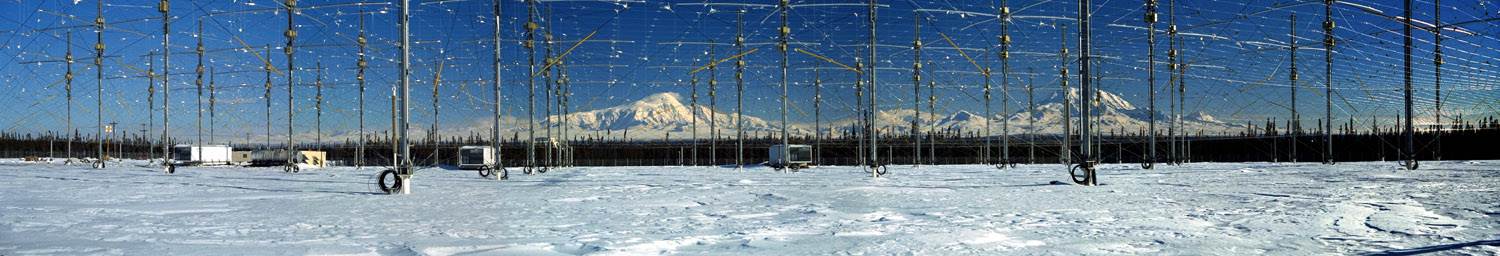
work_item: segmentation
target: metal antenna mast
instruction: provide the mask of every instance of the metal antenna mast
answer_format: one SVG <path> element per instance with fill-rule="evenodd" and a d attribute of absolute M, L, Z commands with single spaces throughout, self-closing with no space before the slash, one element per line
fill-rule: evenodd
<path fill-rule="evenodd" d="M 862 71 L 857 73 L 854 86 L 856 103 L 854 107 L 859 116 L 856 126 L 852 129 L 854 133 L 857 146 L 854 154 L 856 158 L 857 163 L 862 166 L 868 166 L 868 156 L 864 152 L 866 145 L 864 136 L 868 135 L 869 112 L 865 111 L 864 96 L 864 87 L 866 82 L 863 71 L 865 68 L 864 64 L 859 57 L 855 57 L 855 68 Z"/>
<path fill-rule="evenodd" d="M 542 23 L 546 24 L 542 33 L 545 46 L 544 51 L 544 64 L 542 72 L 543 94 L 542 93 L 543 107 L 543 111 L 542 120 L 548 124 L 544 125 L 545 150 L 542 154 L 543 158 L 542 162 L 542 170 L 550 170 L 554 164 L 553 127 L 556 124 L 551 119 L 553 107 L 554 88 L 557 84 L 557 80 L 554 80 L 554 72 L 559 71 L 556 67 L 560 61 L 560 57 L 554 53 L 554 46 L 556 42 L 552 32 L 552 10 L 549 5 L 541 17 Z"/>
<path fill-rule="evenodd" d="M 921 52 L 922 48 L 921 25 L 921 16 L 919 12 L 913 12 L 914 19 L 914 34 L 913 49 L 914 55 L 912 78 L 913 76 L 913 110 L 915 114 L 913 118 L 911 130 L 911 137 L 914 143 L 913 158 L 912 166 L 919 166 L 921 163 L 921 129 L 922 123 L 920 103 L 922 57 Z"/>
<path fill-rule="evenodd" d="M 315 63 L 317 71 L 316 78 L 314 83 L 316 92 L 315 93 L 315 147 L 323 147 L 323 144 L 321 140 L 323 135 L 321 131 L 321 118 L 323 111 L 322 104 L 323 106 L 323 85 L 322 81 L 323 75 L 323 69 L 321 66 L 321 61 Z"/>
<path fill-rule="evenodd" d="M 215 118 L 216 96 L 216 76 L 217 78 L 216 68 L 211 67 L 209 71 L 210 76 L 209 89 L 209 132 L 209 143 L 216 143 L 215 134 L 215 124 L 216 116 Z"/>
<path fill-rule="evenodd" d="M 355 163 L 356 168 L 361 168 L 365 163 L 365 151 L 367 143 L 365 127 L 365 102 L 366 86 L 365 73 L 368 66 L 366 51 L 368 40 L 366 36 L 365 25 L 365 14 L 362 10 L 359 15 L 358 27 L 359 31 L 357 36 L 358 52 L 358 59 L 356 65 L 357 69 L 356 78 L 359 89 L 358 101 L 359 109 L 358 113 L 359 139 L 358 146 L 356 150 Z"/>
<path fill-rule="evenodd" d="M 1296 52 L 1298 49 L 1296 31 L 1296 16 L 1294 12 L 1290 17 L 1289 29 L 1290 29 L 1289 43 L 1290 55 L 1290 74 L 1289 72 L 1291 94 L 1290 98 L 1291 120 L 1288 124 L 1288 129 L 1290 133 L 1290 161 L 1294 163 L 1298 162 L 1297 157 L 1298 157 L 1297 150 L 1301 131 L 1300 120 L 1300 116 L 1297 110 L 1297 91 L 1298 71 L 1296 63 Z"/>
<path fill-rule="evenodd" d="M 1001 34 L 1000 40 L 1001 46 L 1001 52 L 999 56 L 1002 62 L 1002 121 L 1002 132 L 1003 136 L 1002 141 L 1001 158 L 999 167 L 1004 168 L 1006 164 L 1011 164 L 1009 151 L 1010 145 L 1009 120 L 1010 111 L 1009 110 L 1009 78 L 1010 64 L 1009 59 L 1010 55 L 1009 51 L 1012 41 L 1009 34 L 1009 24 L 1011 16 L 1011 12 L 1008 6 L 1008 1 L 1002 0 L 1002 4 L 1000 16 Z M 987 115 L 986 119 L 991 118 Z"/>
<path fill-rule="evenodd" d="M 814 74 L 814 104 L 813 102 L 815 124 L 814 133 L 814 143 L 812 165 L 821 165 L 821 154 L 822 150 L 821 143 L 823 133 L 821 127 L 821 104 L 822 100 L 821 93 L 822 81 L 820 77 L 820 70 L 815 67 L 813 70 Z"/>
<path fill-rule="evenodd" d="M 1066 24 L 1058 24 L 1062 27 L 1059 29 L 1061 42 L 1060 55 L 1062 62 L 1059 66 L 1060 70 L 1060 81 L 1062 88 L 1063 107 L 1064 105 L 1062 124 L 1063 122 L 1062 141 L 1059 157 L 1061 164 L 1068 165 L 1072 165 L 1072 116 L 1071 118 L 1072 106 L 1071 99 L 1072 89 L 1068 83 L 1070 79 L 1069 70 L 1070 61 L 1068 52 L 1068 46 L 1066 38 L 1068 28 Z"/>
<path fill-rule="evenodd" d="M 1335 24 L 1332 19 L 1332 5 L 1335 0 L 1325 0 L 1325 18 L 1323 24 L 1324 35 L 1325 71 L 1325 101 L 1324 144 L 1325 148 L 1324 153 L 1324 164 L 1334 164 L 1333 141 L 1331 95 L 1333 94 L 1332 63 L 1333 50 L 1335 43 L 1333 36 L 1333 31 Z"/>
<path fill-rule="evenodd" d="M 535 22 L 536 14 L 536 0 L 525 0 L 528 7 L 528 14 L 526 26 L 526 41 L 522 44 L 529 51 L 528 85 L 529 89 L 528 98 L 528 137 L 526 138 L 528 147 L 527 152 L 528 159 L 526 163 L 525 174 L 532 174 L 536 168 L 535 119 L 536 112 L 535 106 L 536 58 L 536 51 L 535 47 L 536 35 L 539 25 Z"/>
<path fill-rule="evenodd" d="M 284 35 L 286 39 L 286 45 L 284 49 L 284 53 L 287 57 L 287 74 L 288 110 L 287 114 L 288 118 L 287 133 L 287 160 L 283 170 L 286 172 L 298 172 L 295 160 L 299 154 L 296 149 L 294 131 L 295 97 L 294 93 L 295 83 L 294 75 L 296 71 L 294 67 L 294 46 L 296 35 L 296 31 L 293 25 L 294 18 L 297 14 L 296 4 L 296 0 L 287 0 L 284 2 L 287 10 L 287 29 Z"/>
<path fill-rule="evenodd" d="M 409 27 L 410 19 L 409 0 L 400 0 L 400 15 L 398 19 L 399 23 L 400 43 L 401 54 L 399 66 L 399 86 L 398 97 L 400 98 L 397 128 L 398 139 L 396 163 L 393 170 L 385 171 L 396 173 L 397 189 L 402 194 L 410 194 L 410 179 L 413 174 L 410 147 L 410 139 L 408 135 L 410 127 L 410 40 Z M 385 174 L 381 174 L 382 186 Z M 394 191 L 386 191 L 390 193 Z"/>
<path fill-rule="evenodd" d="M 102 61 L 104 57 L 103 31 L 105 30 L 105 22 L 102 15 L 103 0 L 96 1 L 96 9 L 95 30 L 96 38 L 94 64 L 96 68 L 96 121 L 98 126 L 102 126 L 103 105 L 102 100 L 103 82 L 104 78 Z M 103 132 L 96 134 L 96 143 L 98 146 L 98 154 L 99 158 L 98 163 L 95 167 L 101 169 L 106 167 L 106 163 L 104 160 Z M 71 41 L 68 45 L 69 49 L 69 67 L 68 76 L 69 84 L 71 84 L 72 76 L 71 66 L 73 62 L 71 58 Z M 71 95 L 71 89 L 69 89 L 69 128 L 72 124 L 71 119 L 72 110 Z M 69 147 L 71 152 L 71 139 L 70 139 Z M 71 38 L 71 31 L 68 36 Z"/>
<path fill-rule="evenodd" d="M 1441 5 L 1439 0 L 1433 0 L 1434 12 L 1433 11 L 1434 54 L 1434 95 L 1435 105 L 1434 120 L 1433 122 L 1436 128 L 1434 132 L 1433 151 L 1434 160 L 1441 160 L 1442 147 L 1441 146 L 1441 139 L 1442 135 L 1445 131 L 1442 121 L 1442 95 L 1441 84 L 1442 65 L 1444 64 L 1442 48 L 1442 44 L 1443 38 L 1441 32 L 1444 27 L 1440 18 Z"/>
<path fill-rule="evenodd" d="M 1402 21 L 1403 27 L 1403 46 L 1404 54 L 1403 58 L 1404 68 L 1404 98 L 1405 114 L 1404 133 L 1406 142 L 1402 152 L 1405 159 L 1404 167 L 1410 170 L 1414 170 L 1418 168 L 1415 150 L 1414 126 L 1412 120 L 1413 114 L 1412 57 L 1413 45 L 1411 32 L 1412 28 L 1411 20 L 1412 14 L 1412 0 L 1404 0 L 1403 16 L 1406 19 Z"/>
<path fill-rule="evenodd" d="M 1090 0 L 1080 0 L 1079 4 L 1080 58 L 1079 57 L 1081 82 L 1080 95 L 1080 134 L 1082 138 L 1080 161 L 1077 166 L 1072 168 L 1083 169 L 1084 174 L 1081 180 L 1077 176 L 1072 177 L 1077 184 L 1091 186 L 1097 185 L 1094 167 L 1093 150 L 1093 132 L 1090 126 L 1092 88 L 1091 79 L 1092 74 L 1090 70 L 1091 62 L 1091 47 L 1090 43 L 1091 31 L 1090 24 L 1092 13 Z"/>
<path fill-rule="evenodd" d="M 265 146 L 268 150 L 271 146 L 272 140 L 272 124 L 271 113 L 272 105 L 271 101 L 272 81 L 271 82 L 272 72 L 274 68 L 271 63 L 271 47 L 267 44 L 265 47 L 265 55 L 267 59 L 264 67 L 265 73 L 264 94 L 263 98 L 266 104 L 265 118 L 266 122 L 266 135 Z"/>
<path fill-rule="evenodd" d="M 713 60 L 715 60 L 714 52 L 715 48 L 714 40 L 709 40 L 710 46 L 707 53 L 709 61 L 708 67 L 709 73 L 709 82 L 708 95 L 710 102 L 710 106 L 708 112 L 710 131 L 710 165 L 718 165 L 717 150 L 717 142 L 721 139 L 717 125 L 717 99 L 716 94 L 718 82 L 716 78 L 718 62 Z"/>
<path fill-rule="evenodd" d="M 790 158 L 788 122 L 787 116 L 788 102 L 788 68 L 789 64 L 788 43 L 791 30 L 788 25 L 789 7 L 788 0 L 780 0 L 780 10 L 782 25 L 780 29 L 780 41 L 778 45 L 782 55 L 781 72 L 782 73 L 781 80 L 782 93 L 780 101 L 782 106 L 781 111 L 781 129 L 782 155 Z"/>
<path fill-rule="evenodd" d="M 162 148 L 164 159 L 163 158 L 164 171 L 169 174 L 175 173 L 175 166 L 170 162 L 174 158 L 171 150 L 169 116 L 170 103 L 169 96 L 171 89 L 169 80 L 171 73 L 169 61 L 170 61 L 170 35 L 169 31 L 170 25 L 169 0 L 161 0 L 158 6 L 158 10 L 162 15 L 163 41 L 162 39 L 163 57 L 163 70 L 162 83 L 163 105 L 163 131 L 162 140 L 163 144 Z"/>
<path fill-rule="evenodd" d="M 197 96 L 196 103 L 196 111 L 197 117 L 196 121 L 197 131 L 197 140 L 195 141 L 199 149 L 193 149 L 192 151 L 200 150 L 203 145 L 203 129 L 202 125 L 203 121 L 203 80 L 205 69 L 203 65 L 203 59 L 205 51 L 202 40 L 203 36 L 202 31 L 202 21 L 200 18 L 197 22 L 197 30 L 195 35 L 196 42 L 195 52 L 197 56 L 197 62 L 195 70 L 196 75 L 195 84 Z"/>
<path fill-rule="evenodd" d="M 1028 164 L 1035 164 L 1035 155 L 1036 133 L 1036 120 L 1033 116 L 1035 113 L 1035 109 L 1033 93 L 1034 87 L 1034 75 L 1030 78 L 1028 78 L 1026 89 L 1027 93 L 1028 111 L 1028 116 L 1027 117 L 1029 125 L 1027 130 L 1028 134 Z M 1036 72 L 1027 72 L 1033 74 Z"/>
<path fill-rule="evenodd" d="M 1186 129 L 1185 121 L 1182 117 L 1185 113 L 1185 82 L 1187 78 L 1185 74 L 1186 70 L 1189 66 L 1186 62 L 1185 56 L 1179 56 L 1178 60 L 1179 66 L 1177 70 L 1178 74 L 1177 85 L 1177 91 L 1176 95 L 1177 101 L 1176 105 L 1177 109 L 1177 113 L 1176 122 L 1178 127 L 1179 133 L 1177 142 L 1182 144 L 1180 154 L 1178 157 L 1180 163 L 1186 163 L 1189 159 L 1191 150 L 1187 146 L 1191 144 L 1187 139 L 1188 133 Z M 1183 50 L 1183 40 L 1176 40 L 1177 48 L 1179 51 Z"/>
<path fill-rule="evenodd" d="M 936 150 L 937 148 L 935 139 L 933 133 L 935 133 L 937 124 L 936 122 L 937 118 L 935 108 L 936 94 L 935 92 L 936 82 L 930 79 L 928 82 L 928 121 L 929 119 L 927 133 L 925 136 L 929 142 L 928 145 L 929 149 L 928 154 L 929 163 L 936 165 L 938 162 L 936 156 Z"/>
<path fill-rule="evenodd" d="M 1144 20 L 1147 24 L 1148 38 L 1148 57 L 1147 78 L 1149 95 L 1148 104 L 1149 113 L 1148 120 L 1148 137 L 1147 154 L 1146 158 L 1141 165 L 1143 169 L 1153 169 L 1157 158 L 1157 137 L 1156 122 L 1157 112 L 1155 107 L 1156 103 L 1156 80 L 1155 71 L 1156 63 L 1155 59 L 1156 41 L 1156 24 L 1158 20 L 1157 11 L 1157 0 L 1146 0 L 1146 12 Z"/>
<path fill-rule="evenodd" d="M 743 117 L 743 103 L 744 81 L 743 76 L 746 63 L 743 58 L 736 58 L 735 67 L 736 91 L 736 107 L 735 122 L 737 137 L 736 169 L 742 169 L 744 165 L 744 140 Z M 736 51 L 743 53 L 745 49 L 744 25 L 743 18 L 745 11 L 741 9 L 737 14 L 736 25 L 737 23 L 735 42 Z"/>
<path fill-rule="evenodd" d="M 1180 163 L 1178 151 L 1177 122 L 1180 116 L 1177 113 L 1178 110 L 1176 104 L 1172 99 L 1176 92 L 1170 89 L 1180 79 L 1178 70 L 1182 68 L 1178 62 L 1179 49 L 1178 48 L 1178 35 L 1175 12 L 1176 8 L 1175 0 L 1169 0 L 1169 17 L 1168 32 L 1169 46 L 1168 57 L 1169 65 L 1168 98 L 1169 108 L 1168 141 L 1170 145 L 1170 154 L 1167 162 L 1171 165 L 1175 165 Z"/>
<path fill-rule="evenodd" d="M 65 61 L 67 68 L 65 75 L 65 95 L 67 103 L 66 126 L 66 132 L 69 133 L 69 138 L 66 144 L 66 155 L 67 159 L 64 163 L 71 163 L 73 159 L 72 152 L 72 146 L 76 133 L 72 128 L 73 123 L 72 118 L 73 109 L 72 83 L 74 76 L 72 65 L 74 62 L 72 51 L 71 31 L 66 33 Z M 93 166 L 98 166 L 98 163 Z M 100 107 L 102 110 L 102 103 Z M 99 120 L 102 122 L 102 118 Z"/>
<path fill-rule="evenodd" d="M 155 56 L 155 51 L 151 51 L 148 54 L 147 74 L 148 80 L 147 92 L 148 90 L 148 121 L 147 134 L 154 134 L 154 120 L 155 114 L 154 110 L 155 102 L 154 104 L 156 86 L 155 79 L 156 75 L 154 70 Z M 155 160 L 155 146 L 154 141 L 147 138 L 147 142 L 148 146 L 146 150 L 148 154 L 148 162 Z"/>
<path fill-rule="evenodd" d="M 878 154 L 878 139 L 879 133 L 875 125 L 875 116 L 878 110 L 877 99 L 877 83 L 878 78 L 877 73 L 878 69 L 877 54 L 877 25 L 876 21 L 877 7 L 876 0 L 870 0 L 868 6 L 869 33 L 870 45 L 869 50 L 870 57 L 869 78 L 870 82 L 869 87 L 870 94 L 869 99 L 869 132 L 870 143 L 869 148 L 870 157 L 868 159 L 873 177 L 880 177 L 885 172 L 876 169 L 883 169 L 884 165 L 879 161 Z"/>
<path fill-rule="evenodd" d="M 691 134 L 691 161 L 689 166 L 696 166 L 700 164 L 698 160 L 698 148 L 699 144 L 698 131 L 698 86 L 699 80 L 696 72 L 692 72 L 690 75 L 690 79 L 691 91 L 689 112 L 690 116 Z M 697 60 L 694 61 L 694 66 L 696 66 Z M 709 61 L 713 61 L 711 58 Z"/>
<path fill-rule="evenodd" d="M 494 96 L 493 111 L 493 121 L 491 135 L 491 144 L 494 150 L 495 165 L 488 167 L 496 180 L 503 180 L 508 179 L 508 174 L 503 163 L 502 145 L 501 141 L 502 99 L 502 42 L 501 38 L 503 17 L 501 0 L 492 0 L 494 15 L 493 20 L 494 24 L 493 43 L 494 50 L 493 61 L 494 74 L 493 81 L 493 92 Z"/>
<path fill-rule="evenodd" d="M 198 88 L 198 141 L 196 141 L 197 146 L 202 148 L 202 72 L 204 72 L 204 67 L 202 67 L 202 46 L 202 19 L 198 19 L 198 33 L 192 35 L 198 39 L 198 46 L 192 50 L 198 54 L 198 66 L 193 70 L 199 78 L 193 79 L 193 85 Z"/>

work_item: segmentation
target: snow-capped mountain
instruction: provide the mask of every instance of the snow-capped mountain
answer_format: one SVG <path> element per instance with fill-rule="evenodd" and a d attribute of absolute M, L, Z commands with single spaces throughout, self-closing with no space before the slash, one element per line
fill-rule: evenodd
<path fill-rule="evenodd" d="M 612 133 L 629 131 L 631 138 L 665 138 L 670 133 L 673 138 L 687 138 L 693 129 L 693 118 L 697 117 L 698 133 L 700 137 L 709 137 L 710 124 L 714 124 L 723 134 L 733 134 L 736 123 L 733 114 L 713 110 L 703 104 L 693 108 L 684 103 L 677 93 L 665 92 L 651 95 L 639 100 L 608 108 L 552 116 L 546 119 L 543 124 L 561 124 L 580 132 L 608 131 Z M 774 124 L 761 118 L 745 115 L 743 120 L 746 133 L 761 132 L 780 132 L 779 122 Z M 792 133 L 805 133 L 798 126 L 792 125 Z"/>
<path fill-rule="evenodd" d="M 1009 121 L 1009 129 L 1012 134 L 1032 132 L 1043 134 L 1058 134 L 1063 130 L 1064 96 L 1074 107 L 1070 109 L 1072 119 L 1076 120 L 1080 115 L 1077 103 L 1080 99 L 1077 88 L 1067 91 L 1066 96 L 1057 93 L 1041 99 L 1038 103 L 1034 112 L 1026 109 L 1024 105 L 1012 105 L 1010 114 L 1000 113 L 1001 109 L 997 106 L 992 119 L 986 119 L 983 114 L 962 110 L 949 114 L 944 114 L 933 117 L 923 109 L 922 118 L 926 126 L 931 126 L 936 128 L 923 128 L 949 132 L 978 133 L 984 132 L 986 120 L 994 120 L 989 124 L 992 134 L 1001 134 L 1005 126 L 1005 121 Z M 1099 91 L 1093 110 L 1097 119 L 1096 128 L 1103 133 L 1118 131 L 1129 133 L 1144 131 L 1148 126 L 1151 115 L 1156 115 L 1158 132 L 1166 133 L 1170 118 L 1168 110 L 1165 105 L 1158 106 L 1158 111 L 1154 113 L 1143 107 L 1138 107 L 1120 96 L 1106 91 Z M 1208 133 L 1231 132 L 1240 131 L 1244 126 L 1219 121 L 1205 112 L 1196 112 L 1182 116 L 1187 131 Z M 879 111 L 876 116 L 878 126 L 885 132 L 908 132 L 916 112 L 910 109 Z M 847 126 L 856 120 L 846 119 L 833 122 Z"/>

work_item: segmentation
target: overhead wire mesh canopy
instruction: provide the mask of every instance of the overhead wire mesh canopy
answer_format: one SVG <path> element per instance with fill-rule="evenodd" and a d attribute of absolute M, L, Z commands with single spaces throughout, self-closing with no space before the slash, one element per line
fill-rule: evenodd
<path fill-rule="evenodd" d="M 856 136 L 862 119 L 871 119 L 882 137 L 907 135 L 916 122 L 920 132 L 974 137 L 1062 134 L 1064 119 L 1054 115 L 1073 89 L 1063 89 L 1058 71 L 1071 69 L 1068 80 L 1081 80 L 1075 49 L 1070 62 L 1060 58 L 1061 49 L 1077 48 L 1077 3 L 1066 1 L 956 1 L 877 1 L 875 24 L 869 24 L 867 1 L 812 0 L 787 2 L 789 62 L 783 68 L 779 48 L 782 9 L 776 1 L 501 0 L 500 52 L 502 129 L 505 140 L 527 133 L 526 117 L 565 140 L 607 139 L 629 141 L 679 140 L 718 133 L 720 140 L 733 141 L 738 126 L 752 138 L 779 137 L 782 69 L 787 68 L 789 129 L 792 136 Z M 1168 25 L 1176 25 L 1184 96 L 1178 114 L 1168 111 L 1169 98 L 1158 99 L 1155 113 L 1144 109 L 1150 92 L 1146 83 L 1147 47 L 1144 1 L 1102 1 L 1093 5 L 1092 74 L 1098 93 L 1097 134 L 1140 135 L 1147 115 L 1160 115 L 1159 122 L 1183 121 L 1181 134 L 1232 135 L 1264 130 L 1288 119 L 1293 103 L 1304 112 L 1299 123 L 1323 122 L 1325 87 L 1330 90 L 1334 132 L 1395 124 L 1403 111 L 1402 46 L 1402 5 L 1388 1 L 1211 1 L 1159 1 L 1161 22 L 1157 24 L 1157 95 L 1177 93 L 1168 82 Z M 154 93 L 195 90 L 195 39 L 203 38 L 205 65 L 213 72 L 216 120 L 209 125 L 219 143 L 273 146 L 290 135 L 266 132 L 266 123 L 294 125 L 297 140 L 337 143 L 365 137 L 387 138 L 387 95 L 398 77 L 394 3 L 386 1 L 301 1 L 295 13 L 286 13 L 283 1 L 180 1 L 171 6 L 172 66 L 157 75 L 174 79 Z M 412 86 L 413 138 L 437 140 L 487 135 L 490 119 L 494 14 L 491 0 L 434 0 L 412 2 Z M 1414 1 L 1413 123 L 1426 130 L 1460 118 L 1496 114 L 1496 20 L 1500 8 L 1483 1 Z M 7 59 L 0 67 L 6 89 L 17 93 L 7 105 L 0 128 L 7 132 L 42 133 L 64 129 L 63 65 L 53 65 L 68 49 L 89 53 L 92 43 L 80 43 L 92 30 L 93 5 L 74 1 L 29 1 L 0 4 L 16 12 L 0 26 Z M 161 52 L 161 21 L 153 4 L 105 3 L 104 99 L 102 120 L 120 122 L 121 131 L 148 139 L 146 119 L 160 108 L 148 105 L 147 64 L 151 51 Z M 295 20 L 297 68 L 289 71 L 281 53 L 287 14 Z M 172 98 L 172 120 L 194 120 L 197 106 L 190 93 Z M 193 121 L 174 121 L 169 128 L 177 141 L 198 140 Z M 1008 25 L 1010 69 L 1000 71 L 1000 22 Z M 361 34 L 367 34 L 365 91 L 356 80 Z M 912 83 L 917 26 L 921 26 L 922 83 Z M 858 99 L 856 80 L 877 81 L 874 98 Z M 1331 11 L 1333 48 L 1323 45 L 1325 7 Z M 1294 40 L 1301 79 L 1288 83 Z M 526 48 L 529 19 L 539 24 L 534 50 Z M 994 99 L 985 102 L 985 68 L 990 68 Z M 1436 87 L 1435 49 L 1441 49 L 1441 92 Z M 736 65 L 743 61 L 743 97 L 737 94 Z M 355 115 L 366 113 L 368 133 L 359 133 Z M 529 79 L 537 81 L 534 105 L 528 105 Z M 1011 112 L 976 116 L 986 105 Z M 88 116 L 99 109 L 85 103 L 74 114 Z M 295 95 L 285 95 L 288 74 L 294 74 Z M 1323 51 L 1331 51 L 1332 71 L 1323 68 Z M 863 114 L 868 99 L 877 100 L 870 118 Z M 265 99 L 293 99 L 295 115 L 283 114 L 289 101 Z M 710 75 L 718 81 L 714 94 L 707 93 Z M 858 63 L 875 72 L 847 72 Z M 645 105 L 646 112 L 610 112 Z M 93 65 L 78 65 L 76 73 L 92 73 Z M 1000 134 L 999 121 L 1008 119 L 1008 134 Z M 362 92 L 368 98 L 362 111 L 357 100 Z M 1012 10 L 1008 20 L 1000 18 L 1001 8 Z M 78 94 L 77 99 L 89 103 L 94 95 Z M 1043 136 L 1046 143 L 1057 143 L 1059 136 Z M 715 68 L 694 71 L 727 58 Z M 743 51 L 735 45 L 742 32 Z M 1303 97 L 1290 103 L 1292 92 Z"/>

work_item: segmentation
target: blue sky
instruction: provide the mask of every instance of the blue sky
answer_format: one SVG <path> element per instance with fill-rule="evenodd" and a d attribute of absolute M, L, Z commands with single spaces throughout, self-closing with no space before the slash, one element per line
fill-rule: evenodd
<path fill-rule="evenodd" d="M 611 106 L 660 92 L 690 92 L 688 71 L 712 58 L 722 58 L 737 52 L 732 46 L 707 44 L 733 42 L 738 12 L 743 11 L 747 49 L 760 49 L 746 58 L 745 113 L 769 118 L 779 114 L 781 55 L 774 47 L 779 19 L 775 9 L 730 3 L 775 4 L 771 1 L 549 1 L 537 6 L 558 42 L 552 47 L 559 53 L 595 30 L 593 39 L 581 44 L 566 57 L 574 91 L 573 106 L 580 111 Z M 1308 124 L 1322 115 L 1324 77 L 1321 23 L 1324 15 L 1322 2 L 1294 6 L 1291 1 L 1179 1 L 1177 16 L 1188 64 L 1187 110 L 1208 112 L 1222 120 L 1241 122 L 1290 116 L 1289 51 L 1283 47 L 1297 32 L 1300 79 L 1297 105 Z M 286 69 L 282 32 L 287 25 L 285 11 L 255 11 L 280 5 L 276 0 L 233 1 L 175 1 L 171 7 L 171 114 L 173 133 L 190 136 L 196 132 L 195 39 L 197 21 L 203 20 L 203 41 L 209 52 L 203 65 L 218 72 L 218 134 L 231 137 L 259 136 L 265 121 L 263 47 L 273 47 L 269 59 L 279 69 Z M 938 83 L 939 112 L 983 111 L 982 83 L 975 64 L 994 68 L 995 110 L 1000 110 L 1002 82 L 997 54 L 1000 23 L 990 15 L 998 12 L 999 1 L 880 1 L 877 62 L 881 109 L 910 108 L 913 99 L 911 73 L 916 18 L 922 20 L 924 78 Z M 387 97 L 396 80 L 396 6 L 388 2 L 298 1 L 306 10 L 294 17 L 298 32 L 295 79 L 298 130 L 313 129 L 316 66 L 324 67 L 324 132 L 331 133 L 356 129 L 355 36 L 362 16 L 371 39 L 367 91 L 367 127 L 388 127 Z M 24 132 L 63 130 L 66 104 L 63 87 L 65 35 L 71 32 L 74 55 L 82 59 L 93 55 L 94 31 L 87 27 L 95 14 L 93 1 L 9 1 L 0 3 L 1 85 L 15 96 L 0 103 L 0 130 Z M 442 125 L 467 125 L 487 117 L 490 99 L 492 19 L 488 0 L 413 2 L 413 122 L 430 123 L 433 79 L 441 63 L 442 82 L 438 90 Z M 1364 123 L 1372 116 L 1393 117 L 1401 110 L 1400 24 L 1370 12 L 1399 16 L 1399 1 L 1353 1 L 1335 5 L 1334 117 L 1342 122 L 1351 116 Z M 148 60 L 147 53 L 161 50 L 161 22 L 152 2 L 107 3 L 103 16 L 113 24 L 105 32 L 104 120 L 139 131 L 147 121 L 147 81 L 142 70 L 152 61 L 160 74 L 161 56 Z M 1060 90 L 1058 71 L 1064 60 L 1055 55 L 1065 44 L 1077 55 L 1074 21 L 1075 1 L 1009 1 L 1016 18 L 1012 20 L 1011 109 L 1024 108 L 1024 84 L 1035 84 L 1039 100 Z M 1103 88 L 1144 107 L 1147 99 L 1146 45 L 1141 1 L 1095 1 L 1094 36 Z M 1495 113 L 1496 28 L 1492 23 L 1473 23 L 1445 33 L 1444 110 L 1449 115 Z M 856 57 L 868 60 L 866 7 L 839 5 L 861 1 L 794 1 L 789 20 L 794 46 L 852 65 Z M 824 119 L 846 118 L 853 103 L 852 73 L 835 69 L 832 64 L 793 52 L 789 54 L 793 121 L 812 122 L 812 69 L 820 69 L 826 106 Z M 525 116 L 527 54 L 521 46 L 527 5 L 520 1 L 505 1 L 502 31 L 504 106 L 508 116 Z M 1417 29 L 1414 61 L 1419 117 L 1430 117 L 1433 110 L 1432 35 Z M 76 62 L 74 126 L 91 133 L 94 127 L 96 78 L 90 59 Z M 1441 22 L 1449 23 L 1495 17 L 1499 8 L 1483 2 L 1444 1 Z M 286 123 L 286 75 L 272 74 L 272 123 L 280 127 Z M 733 65 L 726 63 L 718 69 L 720 110 L 733 111 Z M 1167 37 L 1158 35 L 1158 89 L 1165 94 Z M 1434 8 L 1430 1 L 1416 1 L 1415 18 L 1430 22 Z M 707 73 L 700 73 L 700 97 L 706 97 Z M 1168 24 L 1167 2 L 1162 2 L 1161 30 Z M 976 61 L 970 64 L 940 33 Z"/>

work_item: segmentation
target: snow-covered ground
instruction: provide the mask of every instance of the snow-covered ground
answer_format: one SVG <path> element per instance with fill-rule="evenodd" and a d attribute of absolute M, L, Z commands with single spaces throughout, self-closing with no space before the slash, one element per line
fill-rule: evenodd
<path fill-rule="evenodd" d="M 753 254 L 757 255 L 890 254 L 937 255 L 960 254 L 1263 254 L 1278 255 L 1371 253 L 1413 248 L 1448 249 L 1446 253 L 1500 255 L 1500 161 L 1424 163 L 1420 171 L 1401 171 L 1394 163 L 1292 164 L 1257 163 L 1195 164 L 1140 170 L 1129 165 L 1104 165 L 1098 187 L 1050 184 L 1067 178 L 1059 165 L 1031 165 L 1005 171 L 983 166 L 894 166 L 889 177 L 874 179 L 853 167 L 823 167 L 785 175 L 762 168 L 739 170 L 707 167 L 569 168 L 538 175 L 512 174 L 510 181 L 483 180 L 473 172 L 425 169 L 417 173 L 413 195 L 380 195 L 372 183 L 373 169 L 334 168 L 289 174 L 273 168 L 193 167 L 168 175 L 129 163 L 107 169 L 0 161 L 0 255 L 62 254 L 193 255 L 262 254 L 381 255 L 455 255 L 459 254 L 556 255 Z"/>

